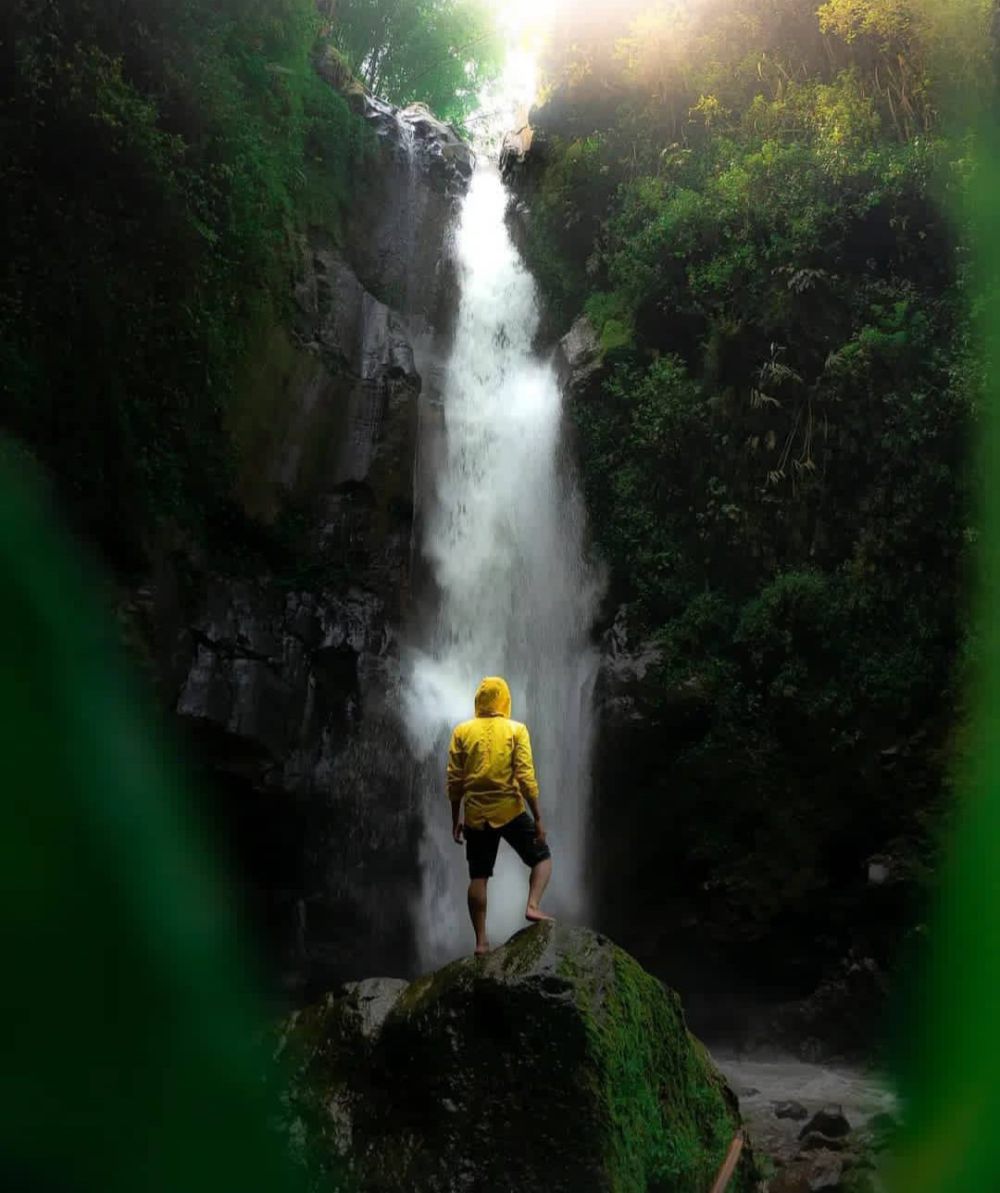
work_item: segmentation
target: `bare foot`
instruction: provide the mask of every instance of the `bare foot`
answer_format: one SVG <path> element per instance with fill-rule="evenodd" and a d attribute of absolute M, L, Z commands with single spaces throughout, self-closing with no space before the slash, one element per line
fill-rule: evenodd
<path fill-rule="evenodd" d="M 526 910 L 525 915 L 525 919 L 531 922 L 538 922 L 555 921 L 553 917 L 541 911 L 540 908 L 529 905 Z"/>
<path fill-rule="evenodd" d="M 474 951 L 474 956 L 482 956 L 488 954 L 491 950 L 491 944 L 487 941 L 481 944 L 477 944 Z"/>

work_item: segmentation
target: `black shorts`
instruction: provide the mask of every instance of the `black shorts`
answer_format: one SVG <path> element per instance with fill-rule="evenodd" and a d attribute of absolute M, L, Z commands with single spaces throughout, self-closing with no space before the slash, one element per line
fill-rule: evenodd
<path fill-rule="evenodd" d="M 501 838 L 508 842 L 527 866 L 532 867 L 551 856 L 548 845 L 535 840 L 536 832 L 534 820 L 527 812 L 523 812 L 508 823 L 498 828 L 486 825 L 481 828 L 465 829 L 466 848 L 470 879 L 490 878 L 492 874 Z"/>

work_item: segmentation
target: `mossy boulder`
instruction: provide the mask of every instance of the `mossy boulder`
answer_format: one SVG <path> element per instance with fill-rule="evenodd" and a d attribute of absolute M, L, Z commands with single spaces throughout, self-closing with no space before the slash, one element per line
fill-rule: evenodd
<path fill-rule="evenodd" d="M 329 1173 L 347 1161 L 351 1186 L 370 1193 L 393 1190 L 499 1193 L 510 1189 L 602 1193 L 705 1193 L 740 1125 L 735 1099 L 699 1042 L 687 1032 L 679 999 L 606 938 L 582 928 L 546 924 L 526 929 L 486 958 L 465 958 L 410 984 L 362 983 L 294 1017 L 282 1038 L 294 1068 L 287 1100 L 288 1126 L 315 1174 L 330 1189 Z M 754 1185 L 753 1160 L 747 1152 L 728 1189 L 747 1193 Z"/>

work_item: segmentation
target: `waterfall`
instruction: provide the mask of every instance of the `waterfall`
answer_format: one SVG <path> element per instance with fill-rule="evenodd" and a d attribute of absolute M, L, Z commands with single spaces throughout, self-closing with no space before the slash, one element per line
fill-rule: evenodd
<path fill-rule="evenodd" d="M 586 851 L 593 688 L 598 659 L 589 637 L 601 585 L 584 557 L 584 509 L 564 447 L 560 388 L 552 362 L 538 358 L 532 349 L 539 318 L 537 290 L 510 238 L 504 220 L 507 196 L 494 161 L 481 158 L 462 208 L 455 238 L 461 292 L 455 336 L 443 376 L 441 418 L 424 418 L 421 448 L 420 551 L 430 573 L 433 600 L 405 655 L 404 717 L 419 769 L 423 811 L 422 890 L 416 916 L 422 961 L 430 967 L 471 949 L 472 935 L 465 905 L 467 874 L 464 853 L 452 840 L 444 780 L 448 736 L 453 725 L 473 715 L 473 693 L 483 675 L 502 674 L 511 685 L 514 718 L 525 722 L 530 730 L 555 869 L 546 905 L 553 914 L 579 922 L 588 913 Z M 503 843 L 489 894 L 489 931 L 495 943 L 522 926 L 528 871 Z"/>

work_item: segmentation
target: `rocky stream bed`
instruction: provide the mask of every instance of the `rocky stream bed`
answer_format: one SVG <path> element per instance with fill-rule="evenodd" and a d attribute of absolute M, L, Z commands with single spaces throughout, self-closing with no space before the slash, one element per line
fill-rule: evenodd
<path fill-rule="evenodd" d="M 384 977 L 349 983 L 287 1019 L 278 1032 L 276 1053 L 286 1072 L 282 1125 L 314 1188 L 383 1193 L 403 1189 L 432 1193 L 708 1193 L 733 1140 L 743 1132 L 747 1141 L 727 1193 L 881 1193 L 877 1165 L 895 1130 L 896 1100 L 883 1082 L 856 1069 L 777 1059 L 714 1056 L 688 1031 L 679 997 L 606 937 L 584 928 L 550 923 L 523 929 L 485 958 L 464 957 L 412 982 Z"/>
<path fill-rule="evenodd" d="M 811 1064 L 792 1057 L 748 1058 L 713 1052 L 713 1058 L 739 1100 L 739 1107 L 755 1150 L 771 1173 L 767 1185 L 768 1193 L 809 1193 L 824 1190 L 880 1188 L 876 1166 L 894 1131 L 898 1113 L 897 1100 L 884 1075 L 846 1066 Z"/>

